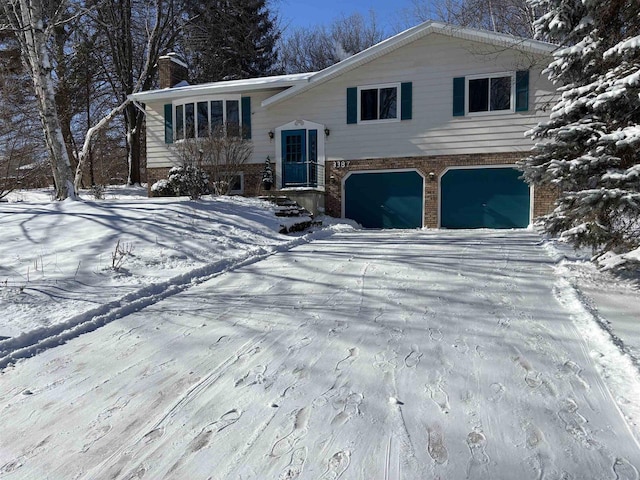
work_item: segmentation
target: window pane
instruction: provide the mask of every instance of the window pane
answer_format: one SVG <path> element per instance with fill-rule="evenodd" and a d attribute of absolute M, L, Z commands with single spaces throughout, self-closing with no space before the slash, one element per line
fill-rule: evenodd
<path fill-rule="evenodd" d="M 469 112 L 481 112 L 488 111 L 489 99 L 489 78 L 484 78 L 482 79 L 477 79 L 469 80 Z"/>
<path fill-rule="evenodd" d="M 309 151 L 308 158 L 309 162 L 317 162 L 318 153 L 317 144 L 317 136 L 318 130 L 309 130 L 308 135 L 309 142 L 308 151 Z"/>
<path fill-rule="evenodd" d="M 222 127 L 224 123 L 223 108 L 223 101 L 219 100 L 219 101 L 210 101 L 211 113 L 211 127 L 215 134 L 219 134 L 218 130 Z"/>
<path fill-rule="evenodd" d="M 197 121 L 198 137 L 205 137 L 209 135 L 209 129 L 208 106 L 208 102 L 198 102 L 197 107 Z"/>
<path fill-rule="evenodd" d="M 397 90 L 396 86 L 391 88 L 384 88 L 380 89 L 380 112 L 379 119 L 392 119 L 397 118 Z"/>
<path fill-rule="evenodd" d="M 194 103 L 189 103 L 185 105 L 185 138 L 194 138 L 195 132 Z"/>
<path fill-rule="evenodd" d="M 233 175 L 230 179 L 230 191 L 233 192 L 241 192 L 242 190 L 242 179 L 241 175 Z"/>
<path fill-rule="evenodd" d="M 287 135 L 285 138 L 285 162 L 303 162 L 302 143 L 302 135 Z"/>
<path fill-rule="evenodd" d="M 177 105 L 176 108 L 176 140 L 180 140 L 184 139 L 184 118 L 183 114 L 184 110 L 183 105 Z"/>
<path fill-rule="evenodd" d="M 228 100 L 226 103 L 226 112 L 227 134 L 233 136 L 238 136 L 240 132 L 240 120 L 239 101 L 234 100 L 232 101 Z"/>
<path fill-rule="evenodd" d="M 369 89 L 367 90 L 361 90 L 361 120 L 376 120 L 378 113 L 378 89 Z"/>
<path fill-rule="evenodd" d="M 506 77 L 492 78 L 490 84 L 491 84 L 490 99 L 490 111 L 505 110 L 509 110 L 511 107 L 511 76 Z"/>

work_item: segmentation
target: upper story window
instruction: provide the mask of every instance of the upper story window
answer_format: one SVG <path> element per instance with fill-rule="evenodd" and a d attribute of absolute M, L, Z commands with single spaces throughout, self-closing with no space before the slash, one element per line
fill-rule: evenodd
<path fill-rule="evenodd" d="M 385 85 L 379 85 L 362 87 L 358 87 L 358 108 L 359 113 L 358 118 L 359 122 L 378 121 L 395 121 L 399 120 L 400 91 L 399 84 L 387 84 Z"/>
<path fill-rule="evenodd" d="M 471 114 L 474 113 L 498 113 L 513 112 L 515 108 L 515 72 L 507 73 L 467 77 L 467 89 L 468 93 L 467 112 Z"/>
<path fill-rule="evenodd" d="M 175 140 L 206 137 L 219 129 L 224 129 L 226 135 L 239 136 L 242 126 L 241 122 L 240 97 L 236 98 L 214 99 L 207 99 L 179 104 L 174 104 L 175 114 Z"/>
<path fill-rule="evenodd" d="M 398 122 L 412 119 L 412 82 L 403 82 L 353 87 L 348 87 L 346 93 L 346 124 L 364 124 Z"/>

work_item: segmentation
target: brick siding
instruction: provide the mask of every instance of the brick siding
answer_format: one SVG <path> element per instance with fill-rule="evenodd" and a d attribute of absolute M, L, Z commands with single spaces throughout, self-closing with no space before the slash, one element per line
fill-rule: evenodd
<path fill-rule="evenodd" d="M 328 161 L 326 167 L 326 192 L 325 207 L 328 215 L 340 217 L 342 206 L 342 180 L 350 172 L 357 171 L 403 169 L 409 169 L 416 170 L 425 177 L 424 220 L 424 226 L 431 228 L 438 228 L 438 187 L 440 177 L 448 167 L 459 167 L 493 165 L 511 165 L 522 158 L 522 153 L 495 153 L 491 154 L 455 155 L 420 157 L 410 157 L 356 160 L 345 162 L 344 168 L 341 162 Z M 551 211 L 557 193 L 548 189 L 535 189 L 534 194 L 534 217 L 542 215 Z"/>
<path fill-rule="evenodd" d="M 522 157 L 522 153 L 496 153 L 492 154 L 457 155 L 354 160 L 346 162 L 327 161 L 325 168 L 325 210 L 328 215 L 340 218 L 342 207 L 342 180 L 349 172 L 375 170 L 410 169 L 419 171 L 425 178 L 424 225 L 430 228 L 438 228 L 438 187 L 440 177 L 448 167 L 465 167 L 491 165 L 512 165 Z M 242 166 L 244 177 L 244 196 L 259 196 L 267 193 L 262 187 L 263 164 L 247 164 Z M 547 188 L 536 188 L 534 191 L 533 214 L 535 218 L 550 212 L 558 195 L 555 190 Z M 158 180 L 167 177 L 170 168 L 148 169 L 149 186 Z"/>

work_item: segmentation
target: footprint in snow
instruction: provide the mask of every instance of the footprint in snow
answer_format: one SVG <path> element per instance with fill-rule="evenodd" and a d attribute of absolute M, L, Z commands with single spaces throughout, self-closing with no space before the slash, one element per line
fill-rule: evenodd
<path fill-rule="evenodd" d="M 436 423 L 427 428 L 428 438 L 427 449 L 428 453 L 435 463 L 440 465 L 446 463 L 448 459 L 448 451 L 444 443 L 444 434 L 440 425 Z"/>
<path fill-rule="evenodd" d="M 429 328 L 429 336 L 432 341 L 441 341 L 442 339 L 442 333 L 440 329 L 436 328 Z"/>
<path fill-rule="evenodd" d="M 386 350 L 377 353 L 374 358 L 374 366 L 386 373 L 390 372 L 397 368 L 397 352 L 390 350 Z"/>
<path fill-rule="evenodd" d="M 524 428 L 525 432 L 525 441 L 527 449 L 532 449 L 536 448 L 545 442 L 545 437 L 543 432 L 536 425 L 528 422 Z"/>
<path fill-rule="evenodd" d="M 570 360 L 568 360 L 559 368 L 560 372 L 560 376 L 571 376 L 571 383 L 576 385 L 580 388 L 584 390 L 590 389 L 589 383 L 585 381 L 581 375 L 582 369 L 578 364 Z"/>
<path fill-rule="evenodd" d="M 9 473 L 13 472 L 17 470 L 23 466 L 23 462 L 19 459 L 18 459 L 7 462 L 0 468 L 0 473 Z"/>
<path fill-rule="evenodd" d="M 217 420 L 211 424 L 211 425 L 216 432 L 219 432 L 236 423 L 240 418 L 242 414 L 242 411 L 238 409 L 232 409 L 225 413 Z"/>
<path fill-rule="evenodd" d="M 459 353 L 464 355 L 465 354 L 469 351 L 469 348 L 464 337 L 457 337 L 453 345 L 453 346 Z"/>
<path fill-rule="evenodd" d="M 92 429 L 87 435 L 87 442 L 83 446 L 80 451 L 82 453 L 86 453 L 95 443 L 106 435 L 112 428 L 111 424 L 107 424 Z"/>
<path fill-rule="evenodd" d="M 337 362 L 335 367 L 335 371 L 341 371 L 349 367 L 356 360 L 359 355 L 359 350 L 356 346 L 348 349 L 348 356 Z"/>
<path fill-rule="evenodd" d="M 448 393 L 444 389 L 440 380 L 434 385 L 429 384 L 425 385 L 425 389 L 431 399 L 440 409 L 444 414 L 448 414 L 450 410 L 449 397 Z"/>
<path fill-rule="evenodd" d="M 612 467 L 613 471 L 616 476 L 616 480 L 639 480 L 639 475 L 638 471 L 629 461 L 624 458 L 616 458 Z"/>
<path fill-rule="evenodd" d="M 297 444 L 307 433 L 307 426 L 310 415 L 310 409 L 306 407 L 295 411 L 293 426 L 291 432 L 278 440 L 272 445 L 270 456 L 275 457 L 279 457 L 293 451 Z"/>
<path fill-rule="evenodd" d="M 505 391 L 505 387 L 500 383 L 495 382 L 490 385 L 491 395 L 489 398 L 489 400 L 495 403 L 501 401 L 504 395 Z"/>
<path fill-rule="evenodd" d="M 410 353 L 405 357 L 404 362 L 405 366 L 409 368 L 415 368 L 419 363 L 423 354 L 419 352 L 419 349 L 417 345 L 412 345 Z"/>
<path fill-rule="evenodd" d="M 362 404 L 364 397 L 361 393 L 355 393 L 351 392 L 345 399 L 344 402 L 344 406 L 342 410 L 335 416 L 331 423 L 331 427 L 335 427 L 343 425 L 353 417 L 361 413 L 360 409 L 360 405 Z"/>
<path fill-rule="evenodd" d="M 525 375 L 524 379 L 526 384 L 531 388 L 538 388 L 543 382 L 542 377 L 540 373 L 534 370 L 532 366 L 528 360 L 517 352 L 517 355 L 513 359 L 519 366 L 525 370 Z"/>
<path fill-rule="evenodd" d="M 158 439 L 163 436 L 164 432 L 164 428 L 160 427 L 161 428 L 156 428 L 150 431 L 146 434 L 143 436 L 142 441 L 146 444 L 148 444 Z"/>
<path fill-rule="evenodd" d="M 304 465 L 306 461 L 308 451 L 306 447 L 302 447 L 296 449 L 292 452 L 290 462 L 283 470 L 277 480 L 293 480 L 298 479 L 303 471 Z"/>
<path fill-rule="evenodd" d="M 567 399 L 559 411 L 557 416 L 564 422 L 566 431 L 578 440 L 582 441 L 583 443 L 588 441 L 588 434 L 584 426 L 587 422 L 586 418 L 581 415 L 578 411 L 578 406 L 573 399 Z"/>
<path fill-rule="evenodd" d="M 468 434 L 466 441 L 471 455 L 470 464 L 477 465 L 485 465 L 489 463 L 490 459 L 486 452 L 487 441 L 486 437 L 482 431 L 477 429 Z"/>
<path fill-rule="evenodd" d="M 336 480 L 342 476 L 349 466 L 350 462 L 350 451 L 344 450 L 335 453 L 328 461 L 327 468 L 322 475 L 319 480 Z"/>
<path fill-rule="evenodd" d="M 250 370 L 242 377 L 238 379 L 234 382 L 234 387 L 245 386 L 247 387 L 258 384 L 263 384 L 265 381 L 265 375 L 267 367 L 263 365 L 258 365 Z"/>
<path fill-rule="evenodd" d="M 303 348 L 307 346 L 311 343 L 313 339 L 309 337 L 305 336 L 298 340 L 294 343 L 288 346 L 287 349 L 291 355 L 292 354 L 295 353 Z"/>

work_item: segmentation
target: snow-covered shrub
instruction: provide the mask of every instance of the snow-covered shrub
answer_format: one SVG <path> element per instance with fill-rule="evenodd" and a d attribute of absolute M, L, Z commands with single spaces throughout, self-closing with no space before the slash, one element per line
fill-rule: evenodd
<path fill-rule="evenodd" d="M 175 196 L 175 192 L 169 183 L 168 179 L 161 179 L 156 182 L 150 187 L 151 195 L 152 197 L 171 196 Z"/>
<path fill-rule="evenodd" d="M 185 195 L 193 199 L 198 199 L 203 195 L 209 193 L 209 176 L 201 169 L 192 165 L 174 166 L 169 172 L 168 179 L 168 183 L 175 195 L 181 196 Z"/>
<path fill-rule="evenodd" d="M 90 188 L 91 193 L 96 200 L 103 200 L 105 197 L 106 189 L 104 185 L 97 184 L 93 184 Z"/>

